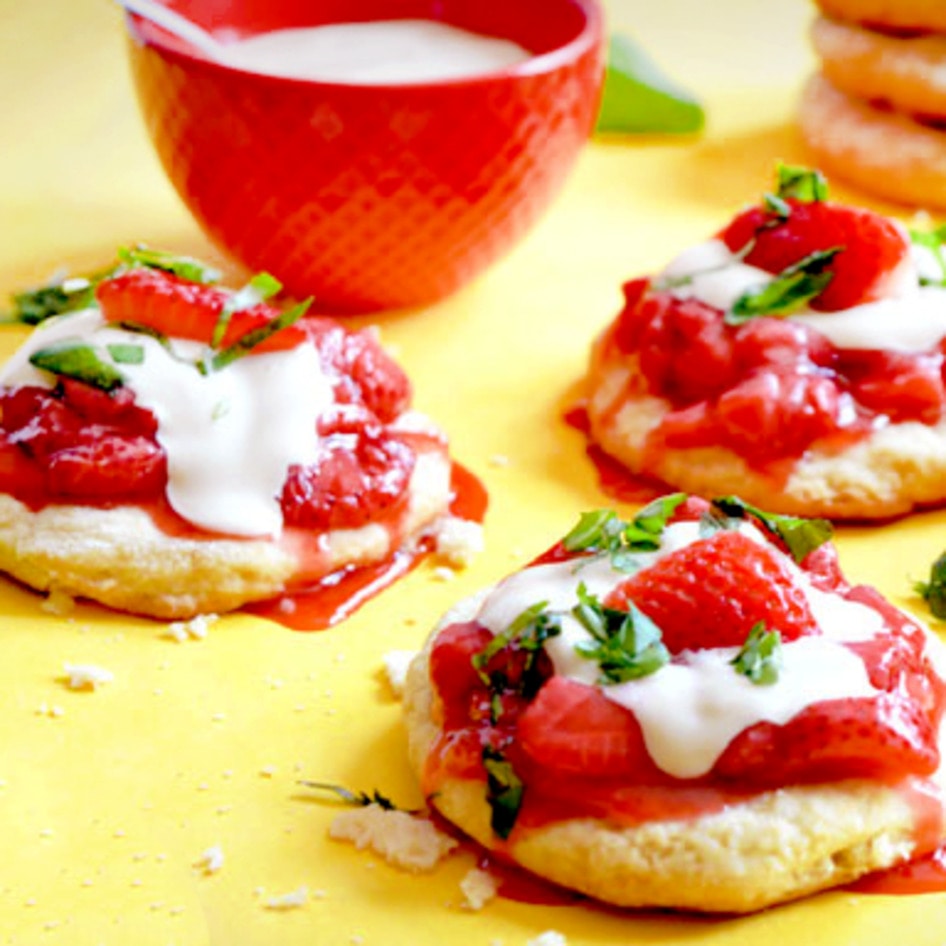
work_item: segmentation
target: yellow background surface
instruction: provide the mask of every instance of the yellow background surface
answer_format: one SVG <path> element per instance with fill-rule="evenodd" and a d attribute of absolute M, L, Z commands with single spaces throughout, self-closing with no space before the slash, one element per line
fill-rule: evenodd
<path fill-rule="evenodd" d="M 259 944 L 497 944 L 522 946 L 545 929 L 557 929 L 575 946 L 629 942 L 680 944 L 941 944 L 946 936 L 946 896 L 884 898 L 834 892 L 745 919 L 702 919 L 494 901 L 478 914 L 462 910 L 458 882 L 473 862 L 461 853 L 430 875 L 413 877 L 325 836 L 336 810 L 296 784 L 304 778 L 380 790 L 405 806 L 422 801 L 406 765 L 399 710 L 379 671 L 387 650 L 417 647 L 438 615 L 458 597 L 498 578 L 564 533 L 581 510 L 604 504 L 580 436 L 559 421 L 566 391 L 581 374 L 589 342 L 619 307 L 621 281 L 659 266 L 681 247 L 703 238 L 768 185 L 775 159 L 804 160 L 792 121 L 797 92 L 811 64 L 805 32 L 812 12 L 803 0 L 664 0 L 658 3 L 611 0 L 611 23 L 636 35 L 667 70 L 703 96 L 710 121 L 699 139 L 598 141 L 587 150 L 561 198 L 527 241 L 477 283 L 439 306 L 382 318 L 383 333 L 415 381 L 417 404 L 444 424 L 458 456 L 483 477 L 491 492 L 486 555 L 449 583 L 424 566 L 338 628 L 305 635 L 240 615 L 221 620 L 204 641 L 177 644 L 162 625 L 82 605 L 66 618 L 44 612 L 40 596 L 0 581 L 0 945 L 255 946 Z M 127 75 L 119 10 L 104 0 L 0 1 L 0 292 L 42 279 L 64 264 L 76 270 L 108 262 L 118 244 L 136 241 L 218 259 L 168 186 L 145 138 Z M 839 531 L 842 560 L 851 579 L 874 583 L 902 605 L 920 607 L 909 588 L 946 544 L 946 516 L 938 511 L 871 528 L 850 526 Z M 62 680 L 64 662 L 95 663 L 114 672 L 115 681 L 91 694 L 69 691 Z M 315 895 L 299 911 L 270 912 L 264 902 L 305 885 Z M 214 844 L 226 854 L 222 871 L 206 877 L 194 864 Z M 1 352 L 10 351 L 22 333 L 10 328 L 0 334 Z"/>

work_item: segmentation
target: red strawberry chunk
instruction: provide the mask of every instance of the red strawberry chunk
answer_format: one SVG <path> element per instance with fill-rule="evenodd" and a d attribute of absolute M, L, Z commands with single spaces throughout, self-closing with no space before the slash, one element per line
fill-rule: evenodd
<path fill-rule="evenodd" d="M 929 775 L 939 766 L 939 755 L 931 720 L 917 704 L 895 693 L 885 693 L 873 698 L 850 698 L 812 704 L 782 726 L 766 722 L 756 724 L 735 738 L 717 761 L 713 771 L 718 777 L 761 786 L 783 785 L 803 781 L 826 781 L 844 778 L 900 778 L 906 773 Z"/>
<path fill-rule="evenodd" d="M 609 699 L 596 688 L 556 675 L 547 681 L 518 720 L 517 736 L 521 750 L 537 763 L 557 773 L 583 774 L 590 777 L 633 776 L 636 780 L 653 775 L 655 769 L 644 744 L 640 726 L 632 713 Z"/>
<path fill-rule="evenodd" d="M 688 649 L 741 646 L 754 625 L 763 621 L 768 630 L 779 631 L 784 642 L 819 631 L 804 594 L 774 549 L 733 530 L 725 530 L 671 553 L 623 582 L 604 600 L 607 606 L 626 609 L 630 601 L 655 622 L 662 632 L 664 643 L 673 654 Z"/>
<path fill-rule="evenodd" d="M 926 424 L 934 424 L 942 417 L 945 392 L 941 371 L 942 357 L 938 354 L 921 355 L 880 351 L 841 351 L 838 357 L 838 370 L 848 378 L 852 395 L 861 404 L 870 409 L 886 415 L 894 422 L 917 420 Z"/>
<path fill-rule="evenodd" d="M 819 374 L 799 373 L 792 368 L 774 366 L 756 372 L 721 395 L 715 405 L 714 415 L 721 442 L 743 455 L 761 460 L 800 455 L 813 441 L 836 432 L 841 424 L 841 395 L 834 381 Z"/>
<path fill-rule="evenodd" d="M 381 421 L 387 423 L 392 421 L 408 408 L 412 395 L 410 382 L 405 372 L 384 350 L 372 333 L 367 331 L 349 332 L 332 320 L 321 318 L 306 319 L 304 327 L 317 346 L 328 370 L 335 374 L 335 396 L 338 403 L 364 405 Z"/>
<path fill-rule="evenodd" d="M 105 435 L 58 451 L 50 457 L 47 473 L 47 487 L 54 495 L 69 499 L 96 499 L 148 497 L 162 491 L 166 478 L 166 461 L 164 453 L 153 441 L 141 436 L 131 437 Z"/>
<path fill-rule="evenodd" d="M 841 248 L 828 267 L 833 276 L 826 288 L 811 303 L 811 307 L 824 311 L 836 311 L 875 300 L 883 294 L 887 277 L 907 258 L 909 246 L 899 227 L 892 221 L 872 211 L 825 202 L 806 202 L 789 198 L 790 216 L 782 223 L 768 208 L 754 207 L 737 216 L 719 235 L 733 252 L 741 250 L 754 240 L 754 244 L 744 260 L 776 275 L 816 251 Z"/>
<path fill-rule="evenodd" d="M 686 403 L 706 399 L 728 388 L 736 379 L 732 337 L 722 319 L 719 311 L 695 299 L 680 300 L 667 293 L 660 292 L 649 294 L 639 308 L 647 323 L 640 334 L 639 351 L 641 370 L 654 391 L 678 403 Z"/>
<path fill-rule="evenodd" d="M 397 513 L 408 498 L 408 485 L 415 463 L 415 455 L 411 447 L 360 412 L 337 413 L 333 424 L 320 427 L 319 455 L 315 463 L 291 466 L 281 497 L 281 504 L 286 524 L 310 529 L 355 528 Z"/>
<path fill-rule="evenodd" d="M 95 292 L 105 320 L 114 323 L 127 322 L 141 325 L 168 336 L 210 343 L 220 315 L 231 295 L 227 290 L 188 281 L 166 272 L 148 268 L 135 268 L 100 283 Z M 228 347 L 249 332 L 263 326 L 279 315 L 279 310 L 263 303 L 232 314 L 220 347 Z M 305 339 L 305 332 L 296 324 L 279 331 L 253 348 L 253 352 L 270 352 L 294 347 Z"/>

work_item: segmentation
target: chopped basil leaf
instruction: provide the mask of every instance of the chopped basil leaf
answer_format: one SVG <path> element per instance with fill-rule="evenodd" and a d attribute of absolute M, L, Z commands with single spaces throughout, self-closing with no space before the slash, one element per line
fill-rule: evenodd
<path fill-rule="evenodd" d="M 482 751 L 482 762 L 487 775 L 487 801 L 491 809 L 491 827 L 495 834 L 502 839 L 508 838 L 517 820 L 524 792 L 523 783 L 501 751 L 490 746 L 485 746 Z"/>
<path fill-rule="evenodd" d="M 220 370 L 240 358 L 250 353 L 253 349 L 281 331 L 293 325 L 303 317 L 312 302 L 311 298 L 283 312 L 275 318 L 256 329 L 249 331 L 227 347 L 220 350 L 207 362 L 202 362 L 203 370 Z"/>
<path fill-rule="evenodd" d="M 235 312 L 250 308 L 279 293 L 282 288 L 282 284 L 268 273 L 263 272 L 253 276 L 247 285 L 232 294 L 223 307 L 213 331 L 211 341 L 211 348 L 218 349 L 222 342 L 232 316 Z"/>
<path fill-rule="evenodd" d="M 574 616 L 594 638 L 594 642 L 582 642 L 575 645 L 576 652 L 583 658 L 596 661 L 603 673 L 598 682 L 605 686 L 651 675 L 669 662 L 670 656 L 661 639 L 661 631 L 650 619 L 631 604 L 628 612 L 604 607 L 582 582 L 577 589 L 579 604 L 571 611 Z"/>
<path fill-rule="evenodd" d="M 140 345 L 130 344 L 108 344 L 106 347 L 113 361 L 120 364 L 141 364 L 144 362 L 145 354 L 144 348 Z"/>
<path fill-rule="evenodd" d="M 492 708 L 493 723 L 497 721 L 501 713 L 499 695 L 510 688 L 510 682 L 503 670 L 489 670 L 488 665 L 494 656 L 509 646 L 514 646 L 526 655 L 516 689 L 527 699 L 536 693 L 542 681 L 535 672 L 536 658 L 547 640 L 561 633 L 561 622 L 559 616 L 546 610 L 548 602 L 542 601 L 526 609 L 501 633 L 495 635 L 483 650 L 472 656 L 471 662 L 481 680 L 490 690 L 494 697 Z"/>
<path fill-rule="evenodd" d="M 36 367 L 58 375 L 78 380 L 107 392 L 123 384 L 124 377 L 119 370 L 106 360 L 102 359 L 94 347 L 86 343 L 74 340 L 63 340 L 33 352 L 28 361 Z"/>
<path fill-rule="evenodd" d="M 665 75 L 639 45 L 626 35 L 617 33 L 611 35 L 602 99 L 595 130 L 602 133 L 693 133 L 701 130 L 705 120 L 703 108 L 693 95 Z"/>
<path fill-rule="evenodd" d="M 910 239 L 914 244 L 928 248 L 931 252 L 940 270 L 938 279 L 934 279 L 927 276 L 920 275 L 920 284 L 927 286 L 946 286 L 946 259 L 943 252 L 943 245 L 946 240 L 946 223 L 930 232 L 925 232 L 909 230 Z"/>
<path fill-rule="evenodd" d="M 783 541 L 796 562 L 801 563 L 810 553 L 832 538 L 833 528 L 829 520 L 814 518 L 802 518 L 766 512 L 741 500 L 736 495 L 713 499 L 712 505 L 725 515 L 737 519 L 744 519 L 751 516 L 758 520 L 769 532 Z"/>
<path fill-rule="evenodd" d="M 776 218 L 768 226 L 787 221 L 791 215 L 791 207 L 782 197 L 771 194 L 764 194 L 763 201 L 766 210 Z"/>
<path fill-rule="evenodd" d="M 783 270 L 769 283 L 755 290 L 748 291 L 739 297 L 723 318 L 727 325 L 738 325 L 756 316 L 782 317 L 792 313 L 823 292 L 833 277 L 833 273 L 826 268 L 842 248 L 836 247 L 828 249 L 816 251 Z"/>
<path fill-rule="evenodd" d="M 578 524 L 562 539 L 563 548 L 571 552 L 589 551 L 601 555 L 609 555 L 614 570 L 629 573 L 637 569 L 636 553 L 658 550 L 663 531 L 676 510 L 686 499 L 686 493 L 675 493 L 659 498 L 646 506 L 629 522 L 622 520 L 611 510 L 598 510 L 581 514 Z"/>
<path fill-rule="evenodd" d="M 767 631 L 764 622 L 760 621 L 752 627 L 741 649 L 731 662 L 736 671 L 745 676 L 753 683 L 759 685 L 770 685 L 777 682 L 783 663 L 780 635 L 778 631 Z"/>
<path fill-rule="evenodd" d="M 69 312 L 75 311 L 95 305 L 95 287 L 101 276 L 97 277 L 68 277 L 52 281 L 42 286 L 12 294 L 13 308 L 11 315 L 13 320 L 31 325 L 36 325 L 54 316 Z"/>
<path fill-rule="evenodd" d="M 805 202 L 820 202 L 828 199 L 828 185 L 825 177 L 820 171 L 800 166 L 781 164 L 777 165 L 777 196 L 784 200 L 790 198 Z"/>
<path fill-rule="evenodd" d="M 128 267 L 141 266 L 164 271 L 189 281 L 204 284 L 217 283 L 222 275 L 220 271 L 195 258 L 152 249 L 142 245 L 131 247 L 123 247 L 118 250 L 118 259 Z"/>
<path fill-rule="evenodd" d="M 933 615 L 939 619 L 946 619 L 946 551 L 931 564 L 929 581 L 925 582 L 919 581 L 914 584 L 914 589 L 927 603 Z"/>
<path fill-rule="evenodd" d="M 329 793 L 348 805 L 365 807 L 373 803 L 386 810 L 399 810 L 391 800 L 376 790 L 369 794 L 365 792 L 357 792 L 335 784 L 304 780 L 299 783 L 312 790 Z"/>

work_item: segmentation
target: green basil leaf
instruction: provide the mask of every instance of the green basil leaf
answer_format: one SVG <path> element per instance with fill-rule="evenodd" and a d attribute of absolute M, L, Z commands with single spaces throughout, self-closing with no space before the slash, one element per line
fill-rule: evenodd
<path fill-rule="evenodd" d="M 765 529 L 783 541 L 795 562 L 800 563 L 813 551 L 832 538 L 833 528 L 828 520 L 816 518 L 804 518 L 766 512 L 733 496 L 715 498 L 712 502 L 713 507 L 727 516 L 737 519 L 753 517 L 761 523 Z"/>
<path fill-rule="evenodd" d="M 232 316 L 236 312 L 250 308 L 278 294 L 282 288 L 282 284 L 268 273 L 262 272 L 253 276 L 247 285 L 232 294 L 223 308 L 214 327 L 211 339 L 211 347 L 217 349 L 221 345 Z"/>
<path fill-rule="evenodd" d="M 946 241 L 946 223 L 931 231 L 925 231 L 909 230 L 911 243 L 928 248 L 932 253 L 940 269 L 939 278 L 935 279 L 925 276 L 920 276 L 920 284 L 927 286 L 946 286 L 946 257 L 944 257 L 943 246 Z"/>
<path fill-rule="evenodd" d="M 610 37 L 607 66 L 601 104 L 595 130 L 600 133 L 696 133 L 703 128 L 705 120 L 704 110 L 698 100 L 688 91 L 664 74 L 638 44 L 625 34 L 616 33 Z"/>
<path fill-rule="evenodd" d="M 782 271 L 770 283 L 755 290 L 751 290 L 740 296 L 724 317 L 726 324 L 739 325 L 751 318 L 761 316 L 784 317 L 799 309 L 822 292 L 831 281 L 833 274 L 827 267 L 842 248 L 835 247 L 830 249 L 815 251 Z"/>
<path fill-rule="evenodd" d="M 73 340 L 64 340 L 37 350 L 30 355 L 29 360 L 35 367 L 52 372 L 57 375 L 79 380 L 99 389 L 108 392 L 123 384 L 124 380 L 122 373 L 109 362 L 101 357 L 94 347 L 84 342 Z"/>
<path fill-rule="evenodd" d="M 106 347 L 113 361 L 119 364 L 141 364 L 144 362 L 145 354 L 144 346 L 127 343 L 125 344 L 108 344 Z"/>
<path fill-rule="evenodd" d="M 249 331 L 227 347 L 220 350 L 203 364 L 211 370 L 220 370 L 240 358 L 252 352 L 252 350 L 274 335 L 299 321 L 305 314 L 312 302 L 311 298 L 283 312 L 275 318 L 256 329 Z"/>
<path fill-rule="evenodd" d="M 118 259 L 128 267 L 140 266 L 164 271 L 196 283 L 209 284 L 218 282 L 222 275 L 219 270 L 195 258 L 149 248 L 143 245 L 138 245 L 133 247 L 123 247 L 118 250 Z"/>
<path fill-rule="evenodd" d="M 777 197 L 785 200 L 790 198 L 805 202 L 821 202 L 828 199 L 828 185 L 825 176 L 818 170 L 800 166 L 779 163 L 776 170 L 777 180 Z"/>
<path fill-rule="evenodd" d="M 352 790 L 336 784 L 304 780 L 299 783 L 310 789 L 328 794 L 349 805 L 357 807 L 365 807 L 373 803 L 386 810 L 407 810 L 399 808 L 387 797 L 375 790 L 370 793 Z"/>
<path fill-rule="evenodd" d="M 11 313 L 12 320 L 31 325 L 37 325 L 54 316 L 90 307 L 96 305 L 95 288 L 99 277 L 66 277 L 35 288 L 25 290 L 12 294 L 13 309 Z"/>
<path fill-rule="evenodd" d="M 660 630 L 651 620 L 632 604 L 627 612 L 606 607 L 581 583 L 577 589 L 578 603 L 572 610 L 573 615 L 591 635 L 594 641 L 576 643 L 575 650 L 581 657 L 597 662 L 601 670 L 600 685 L 610 685 L 650 675 L 669 662 L 670 656 L 663 642 Z"/>
<path fill-rule="evenodd" d="M 939 619 L 946 619 L 946 551 L 934 560 L 930 569 L 929 580 L 925 582 L 919 581 L 914 584 L 914 589 L 927 603 L 932 614 Z"/>
<path fill-rule="evenodd" d="M 764 622 L 760 621 L 752 627 L 741 649 L 731 663 L 737 672 L 745 676 L 755 685 L 771 685 L 777 682 L 784 662 L 779 631 L 767 631 Z"/>
<path fill-rule="evenodd" d="M 490 746 L 485 746 L 482 751 L 482 762 L 487 775 L 487 801 L 491 810 L 491 828 L 498 837 L 505 839 L 509 837 L 518 817 L 524 794 L 524 785 L 511 764 L 501 751 Z"/>

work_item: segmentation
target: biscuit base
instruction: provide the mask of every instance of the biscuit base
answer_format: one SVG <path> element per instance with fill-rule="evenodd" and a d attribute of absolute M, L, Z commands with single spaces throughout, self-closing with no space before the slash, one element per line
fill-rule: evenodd
<path fill-rule="evenodd" d="M 218 538 L 194 539 L 167 535 L 160 531 L 146 511 L 133 505 L 108 508 L 56 504 L 35 512 L 9 495 L 0 494 L 0 569 L 35 590 L 91 599 L 116 609 L 163 619 L 186 619 L 202 613 L 219 613 L 285 593 L 301 568 L 301 560 L 289 541 Z M 450 500 L 450 464 L 445 448 L 419 452 L 409 486 L 408 510 L 397 539 L 408 546 L 447 510 Z M 320 538 L 321 575 L 305 573 L 308 582 L 350 565 L 364 565 L 382 561 L 395 551 L 388 530 L 376 524 L 325 533 Z"/>
<path fill-rule="evenodd" d="M 487 849 L 497 849 L 537 876 L 596 899 L 623 907 L 662 908 L 715 913 L 746 913 L 855 880 L 863 875 L 909 860 L 915 848 L 913 811 L 905 792 L 864 780 L 791 787 L 763 792 L 753 798 L 704 816 L 629 826 L 598 818 L 573 818 L 513 833 L 507 841 L 500 841 L 491 830 L 485 782 L 450 778 L 434 786 L 430 801 L 442 815 Z M 429 679 L 429 644 L 410 666 L 405 691 L 405 709 L 411 765 L 421 780 L 429 754 L 441 735 L 434 711 L 436 697 Z M 476 604 L 454 610 L 451 619 L 468 619 L 476 613 Z M 942 767 L 935 780 L 940 787 L 946 777 Z"/>
<path fill-rule="evenodd" d="M 751 467 L 741 456 L 721 446 L 645 450 L 649 435 L 673 408 L 667 400 L 646 393 L 646 385 L 633 356 L 610 357 L 601 341 L 595 346 L 589 378 L 588 418 L 591 438 L 634 474 L 656 478 L 677 489 L 710 498 L 735 493 L 748 502 L 782 514 L 838 519 L 884 519 L 907 513 L 914 508 L 941 503 L 946 497 L 946 420 L 932 427 L 916 422 L 895 423 L 875 431 L 844 449 L 832 452 L 812 448 L 796 461 L 787 477 L 777 477 Z"/>
<path fill-rule="evenodd" d="M 799 126 L 813 163 L 830 175 L 843 179 L 869 193 L 898 202 L 925 207 L 946 208 L 946 132 L 920 124 L 902 113 L 882 110 L 843 92 L 819 74 L 811 78 L 803 90 L 799 107 Z"/>

